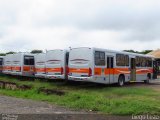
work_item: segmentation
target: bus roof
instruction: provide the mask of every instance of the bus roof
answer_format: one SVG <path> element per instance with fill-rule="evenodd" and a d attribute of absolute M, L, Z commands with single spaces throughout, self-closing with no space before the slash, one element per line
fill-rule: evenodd
<path fill-rule="evenodd" d="M 156 58 L 154 56 L 150 55 L 146 55 L 137 53 L 133 53 L 122 51 L 113 50 L 101 48 L 91 47 L 78 47 L 76 48 L 71 48 L 71 51 L 73 49 L 86 48 L 95 50 L 106 51 L 115 53 L 124 54 L 136 56 L 147 57 Z"/>
<path fill-rule="evenodd" d="M 0 58 L 4 58 L 6 56 L 0 56 Z"/>
<path fill-rule="evenodd" d="M 17 54 L 22 55 L 26 55 L 35 56 L 37 54 L 34 54 L 26 52 L 17 52 L 19 53 L 15 53 L 11 55 L 19 55 Z"/>

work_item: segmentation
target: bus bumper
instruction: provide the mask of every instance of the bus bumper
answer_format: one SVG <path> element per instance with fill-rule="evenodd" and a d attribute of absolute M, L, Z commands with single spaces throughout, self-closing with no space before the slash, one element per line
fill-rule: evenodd
<path fill-rule="evenodd" d="M 11 71 L 2 71 L 3 74 L 11 74 Z"/>
<path fill-rule="evenodd" d="M 17 75 L 22 76 L 22 72 L 11 72 L 11 75 Z"/>
<path fill-rule="evenodd" d="M 35 74 L 35 77 L 40 78 L 45 78 L 46 76 L 46 74 Z"/>
<path fill-rule="evenodd" d="M 65 79 L 64 75 L 46 75 L 46 78 L 49 79 Z"/>
<path fill-rule="evenodd" d="M 81 81 L 92 81 L 93 80 L 93 76 L 89 77 L 78 77 L 72 76 L 68 76 L 68 80 Z"/>

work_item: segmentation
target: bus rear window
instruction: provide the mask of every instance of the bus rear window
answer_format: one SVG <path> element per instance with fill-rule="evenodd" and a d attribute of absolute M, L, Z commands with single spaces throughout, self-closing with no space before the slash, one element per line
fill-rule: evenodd
<path fill-rule="evenodd" d="M 24 56 L 24 65 L 34 65 L 34 57 L 32 56 Z"/>
<path fill-rule="evenodd" d="M 3 63 L 3 59 L 1 57 L 0 59 L 0 65 L 4 64 Z"/>

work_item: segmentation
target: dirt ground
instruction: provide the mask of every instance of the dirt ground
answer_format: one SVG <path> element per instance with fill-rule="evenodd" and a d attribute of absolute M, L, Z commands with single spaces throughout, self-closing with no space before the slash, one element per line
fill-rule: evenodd
<path fill-rule="evenodd" d="M 55 105 L 51 105 L 47 103 L 24 99 L 11 97 L 5 96 L 0 96 L 0 113 L 5 113 L 22 114 L 33 114 L 31 113 L 38 114 L 44 114 L 48 113 L 46 114 L 54 113 L 59 114 L 64 113 L 64 114 L 68 113 L 66 114 L 84 113 L 84 111 L 74 111 L 61 107 Z"/>
<path fill-rule="evenodd" d="M 144 86 L 149 88 L 153 88 L 155 90 L 160 91 L 160 79 L 155 79 L 157 80 L 151 80 L 149 84 L 145 84 L 144 82 L 132 83 L 128 83 L 130 84 L 125 85 L 125 87 L 140 87 Z"/>

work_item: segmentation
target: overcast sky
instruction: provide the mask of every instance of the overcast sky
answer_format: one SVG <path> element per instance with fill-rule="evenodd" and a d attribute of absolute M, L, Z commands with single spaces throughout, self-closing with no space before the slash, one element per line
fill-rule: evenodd
<path fill-rule="evenodd" d="M 0 52 L 17 51 L 30 51 L 33 49 L 38 49 L 47 50 L 60 48 L 61 49 L 65 49 L 71 47 L 96 47 L 117 50 L 132 49 L 136 50 L 155 49 L 160 48 L 160 0 L 0 0 Z"/>

